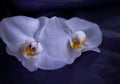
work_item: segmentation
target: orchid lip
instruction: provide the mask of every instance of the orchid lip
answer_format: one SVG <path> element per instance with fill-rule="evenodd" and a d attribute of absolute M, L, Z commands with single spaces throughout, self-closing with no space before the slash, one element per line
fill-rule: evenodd
<path fill-rule="evenodd" d="M 79 49 L 85 44 L 86 40 L 86 35 L 83 31 L 79 31 L 77 32 L 72 36 L 70 40 L 70 44 L 72 48 L 72 49 L 77 50 Z"/>
<path fill-rule="evenodd" d="M 37 51 L 32 48 L 28 46 L 27 45 L 25 41 L 22 52 L 23 56 L 24 56 L 25 53 L 27 56 L 32 56 L 30 57 L 35 56 L 41 53 L 39 52 L 35 52 Z"/>

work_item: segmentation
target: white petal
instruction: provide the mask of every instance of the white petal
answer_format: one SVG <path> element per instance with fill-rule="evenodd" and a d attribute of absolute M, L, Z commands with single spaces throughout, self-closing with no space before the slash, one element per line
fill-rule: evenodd
<path fill-rule="evenodd" d="M 59 59 L 57 60 L 61 59 L 59 60 L 63 59 L 67 59 L 62 57 L 64 56 L 62 56 L 64 52 L 60 51 L 62 50 L 66 50 L 65 51 L 68 49 L 64 47 L 67 46 L 68 41 L 67 41 L 69 37 L 64 31 L 61 26 L 58 19 L 55 17 L 54 17 L 50 19 L 46 24 L 41 31 L 41 33 L 37 36 L 39 36 L 38 40 L 41 42 L 44 49 L 50 57 L 54 58 L 55 59 Z M 58 52 L 55 51 L 58 50 Z M 59 53 L 59 57 L 58 55 Z"/>
<path fill-rule="evenodd" d="M 46 54 L 43 59 L 45 59 L 48 61 L 45 61 L 45 64 L 46 65 L 50 65 L 49 66 L 50 67 L 47 69 L 53 68 L 51 69 L 56 69 L 58 67 L 64 66 L 66 64 L 71 64 L 75 59 L 76 58 L 81 55 L 81 52 L 78 52 L 76 53 L 70 48 L 69 41 L 70 36 L 65 32 L 63 27 L 65 27 L 58 21 L 60 20 L 56 17 L 54 17 L 50 19 L 45 25 L 41 31 L 41 33 L 37 36 L 39 36 L 38 41 L 40 41 Z M 44 66 L 40 65 L 39 66 L 39 67 L 43 67 Z M 57 66 L 52 66 L 56 64 L 57 64 Z M 45 66 L 44 67 L 45 68 L 47 68 L 48 66 L 47 67 Z M 44 65 L 44 63 L 42 63 L 43 65 Z M 58 65 L 57 63 L 58 61 Z"/>
<path fill-rule="evenodd" d="M 100 30 L 100 29 L 97 24 L 91 22 L 81 19 L 75 17 L 73 18 L 69 19 L 71 20 L 66 21 L 66 24 L 72 29 L 74 33 L 78 31 L 84 31 L 87 37 L 87 41 L 86 42 L 88 47 L 92 49 L 92 48 L 96 48 L 101 44 L 102 40 L 102 34 Z"/>

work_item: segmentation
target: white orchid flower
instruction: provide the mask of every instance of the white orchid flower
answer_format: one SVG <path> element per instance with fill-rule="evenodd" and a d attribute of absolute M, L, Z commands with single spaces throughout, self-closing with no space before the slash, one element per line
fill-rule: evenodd
<path fill-rule="evenodd" d="M 30 71 L 34 71 L 38 68 L 46 70 L 52 70 L 60 68 L 66 65 L 66 64 L 70 64 L 74 62 L 74 61 L 77 57 L 81 56 L 82 52 L 84 52 L 90 50 L 96 51 L 99 52 L 98 46 L 101 44 L 102 40 L 102 34 L 98 26 L 98 25 L 95 24 L 78 18 L 72 18 L 68 20 L 61 18 L 55 17 L 49 18 L 45 17 L 41 17 L 37 19 L 30 18 L 30 17 L 21 16 L 17 16 L 15 17 L 7 18 L 2 20 L 0 24 L 0 36 L 2 40 L 6 43 L 7 47 L 7 53 L 13 56 L 17 57 L 17 58 L 23 65 L 25 67 Z"/>
<path fill-rule="evenodd" d="M 35 41 L 34 36 L 35 32 L 39 29 L 39 20 L 23 16 L 16 16 L 18 17 L 7 18 L 2 20 L 0 24 L 0 36 L 2 40 L 6 43 L 7 47 L 6 50 L 7 48 L 7 53 L 18 58 L 18 59 L 23 65 L 25 67 L 30 71 L 34 71 L 38 68 L 37 66 L 37 62 L 38 58 L 42 52 L 42 48 L 41 44 Z M 36 50 L 32 50 L 28 47 L 31 43 L 31 48 L 34 47 L 35 47 Z M 27 21 L 27 25 L 26 23 Z"/>
<path fill-rule="evenodd" d="M 99 48 L 98 47 L 102 42 L 102 33 L 98 25 L 94 23 L 81 19 L 74 17 L 75 18 L 71 18 L 71 19 L 66 21 L 66 23 L 73 32 L 74 35 L 79 32 L 79 36 L 78 34 L 76 35 L 82 38 L 83 37 L 84 39 L 84 35 L 86 36 L 86 40 L 83 48 L 82 51 L 83 52 L 90 50 L 98 52 L 100 52 Z M 79 30 L 80 32 L 81 30 L 84 34 L 80 34 Z"/>

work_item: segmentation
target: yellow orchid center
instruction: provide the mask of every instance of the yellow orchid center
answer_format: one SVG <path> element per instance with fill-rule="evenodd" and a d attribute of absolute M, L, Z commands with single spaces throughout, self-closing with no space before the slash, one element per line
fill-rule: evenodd
<path fill-rule="evenodd" d="M 24 57 L 24 53 L 25 54 L 28 56 L 35 56 L 39 54 L 40 54 L 40 52 L 36 52 L 36 48 L 31 46 L 31 43 L 28 47 L 26 44 L 26 43 L 25 41 L 22 53 Z"/>
<path fill-rule="evenodd" d="M 78 40 L 73 40 L 72 42 L 72 46 L 71 47 L 76 50 L 81 48 L 85 42 L 86 41 L 86 37 L 84 37 L 81 42 Z"/>
<path fill-rule="evenodd" d="M 73 40 L 72 43 L 72 48 L 75 49 L 79 49 L 81 45 L 79 41 L 75 40 Z"/>
<path fill-rule="evenodd" d="M 71 47 L 76 50 L 80 49 L 85 43 L 86 41 L 86 37 L 85 33 L 80 31 L 81 32 L 77 32 L 72 38 L 71 43 Z"/>
<path fill-rule="evenodd" d="M 27 55 L 30 56 L 32 55 L 33 51 L 31 48 L 28 48 L 26 51 Z"/>

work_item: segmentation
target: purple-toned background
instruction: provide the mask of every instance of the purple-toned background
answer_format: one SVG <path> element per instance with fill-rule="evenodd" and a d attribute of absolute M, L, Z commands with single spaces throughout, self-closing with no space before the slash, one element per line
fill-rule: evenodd
<path fill-rule="evenodd" d="M 7 55 L 5 49 L 5 45 L 1 39 L 0 42 L 0 84 L 120 84 L 120 5 L 118 1 L 116 0 L 0 0 L 0 20 L 6 17 L 14 16 L 19 15 L 23 15 L 38 18 L 36 17 L 45 16 L 51 17 L 53 16 L 57 16 L 62 17 L 68 19 L 75 16 L 97 23 L 100 27 L 102 31 L 103 35 L 103 42 L 101 46 L 100 45 L 101 53 L 92 52 L 92 51 L 87 52 L 83 53 L 81 57 L 76 60 L 73 64 L 69 65 L 66 66 L 60 69 L 51 71 L 42 70 L 38 69 L 37 71 L 33 72 L 32 73 L 25 69 L 16 58 L 11 56 Z"/>

